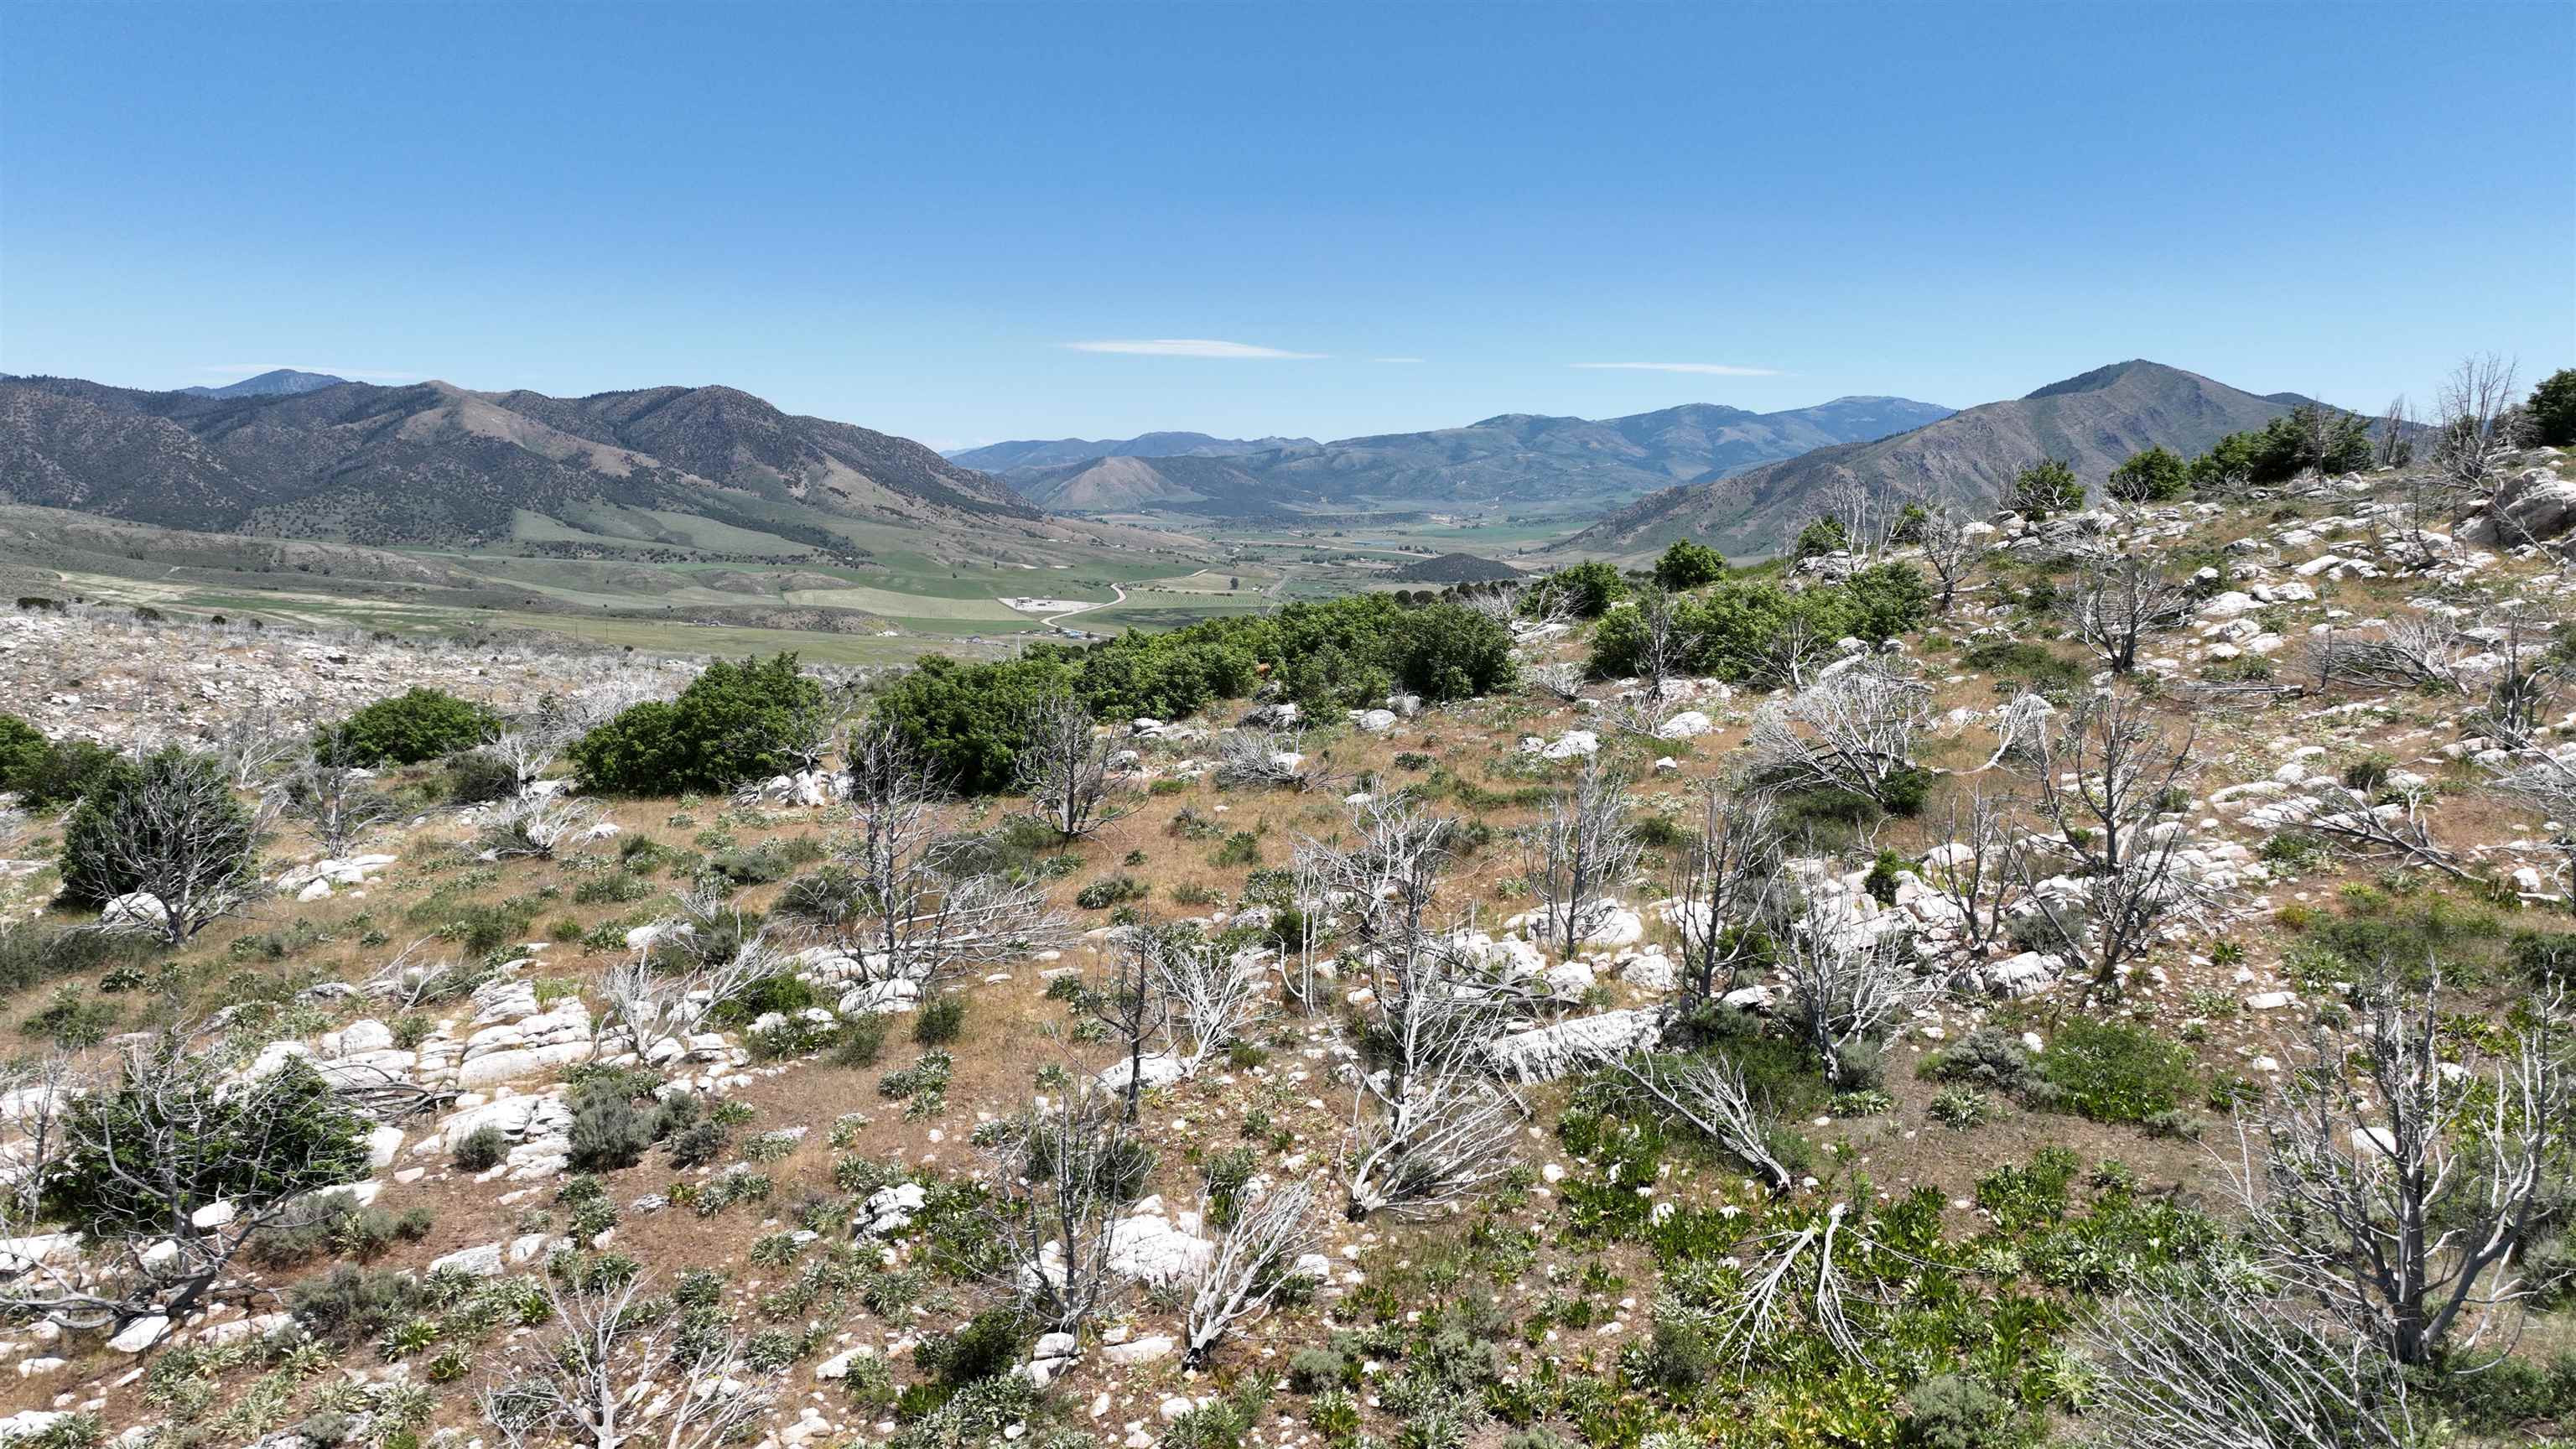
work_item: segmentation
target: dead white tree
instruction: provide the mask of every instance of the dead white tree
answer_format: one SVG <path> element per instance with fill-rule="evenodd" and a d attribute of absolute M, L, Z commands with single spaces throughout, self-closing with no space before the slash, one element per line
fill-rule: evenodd
<path fill-rule="evenodd" d="M 1416 1073 L 1409 1094 L 1399 1101 L 1379 1095 L 1382 1110 L 1355 1123 L 1344 1167 L 1345 1216 L 1355 1223 L 1381 1211 L 1403 1220 L 1423 1220 L 1446 1214 L 1509 1172 L 1514 1160 L 1512 1151 L 1525 1111 L 1517 1101 L 1461 1062 L 1446 1062 L 1434 1073 Z"/>
<path fill-rule="evenodd" d="M 1782 840 L 1773 799 L 1761 793 L 1731 794 L 1712 789 L 1703 797 L 1697 837 L 1685 847 L 1672 867 L 1666 915 L 1678 935 L 1679 971 L 1686 1000 L 1703 1005 L 1717 1000 L 1738 987 L 1741 973 L 1766 959 L 1763 944 L 1782 904 L 1780 881 Z"/>
<path fill-rule="evenodd" d="M 287 776 L 280 788 L 285 813 L 303 823 L 327 856 L 340 857 L 366 832 L 401 816 L 400 805 L 376 787 L 372 773 L 349 764 L 343 744 L 334 736 L 319 742 Z"/>
<path fill-rule="evenodd" d="M 2390 619 L 2375 636 L 2338 631 L 2317 636 L 2310 645 L 2310 661 L 2323 682 L 2339 680 L 2385 688 L 2453 692 L 2462 690 L 2460 635 L 2448 622 L 2419 614 Z"/>
<path fill-rule="evenodd" d="M 562 849 L 590 838 L 603 813 L 597 804 L 556 794 L 541 796 L 522 796 L 501 804 L 477 838 L 483 854 L 490 859 L 553 859 Z"/>
<path fill-rule="evenodd" d="M 1014 1293 L 1043 1322 L 1056 1331 L 1074 1331 L 1124 1286 L 1111 1266 L 1115 1224 L 1140 1194 L 1152 1153 L 1131 1135 L 1115 1104 L 1092 1087 L 1079 1083 L 1053 1100 L 1032 1104 L 985 1149 L 986 1231 L 1002 1248 L 998 1259 Z"/>
<path fill-rule="evenodd" d="M 1204 1368 L 1219 1342 L 1234 1328 L 1262 1316 L 1301 1255 L 1312 1251 L 1319 1240 L 1311 1222 L 1317 1194 L 1310 1177 L 1272 1188 L 1240 1210 L 1218 1241 L 1209 1265 L 1201 1275 L 1184 1320 L 1186 1340 L 1183 1362 L 1189 1368 Z M 1202 1202 L 1202 1219 L 1208 1218 L 1211 1204 Z"/>
<path fill-rule="evenodd" d="M 656 952 L 651 945 L 610 969 L 602 979 L 604 1035 L 621 1031 L 638 1054 L 653 1061 L 677 1055 L 714 1009 L 760 983 L 790 973 L 793 964 L 757 931 L 746 937 L 730 938 L 731 947 L 704 954 L 687 948 L 696 938 L 670 932 L 675 922 L 665 922 L 655 942 L 667 941 L 681 949 Z"/>
<path fill-rule="evenodd" d="M 1960 590 L 1971 581 L 1984 550 L 1968 530 L 1966 522 L 1941 505 L 1930 509 L 1920 522 L 1916 538 L 1925 565 L 1937 588 L 1936 608 L 1941 614 L 1949 613 Z"/>
<path fill-rule="evenodd" d="M 2566 883 L 2572 899 L 2576 899 L 2576 759 L 2564 759 L 2546 750 L 2533 747 L 2520 750 L 2501 763 L 2489 766 L 2489 785 L 2496 793 L 2520 805 L 2539 812 L 2556 825 L 2550 843 L 2561 855 L 2559 874 Z"/>
<path fill-rule="evenodd" d="M 1858 480 L 1842 479 L 1827 486 L 1819 496 L 1821 515 L 1834 521 L 1840 528 L 1855 567 L 1869 567 L 1884 550 L 1900 514 Z"/>
<path fill-rule="evenodd" d="M 233 789 L 244 791 L 261 790 L 278 769 L 306 753 L 307 737 L 275 710 L 254 707 L 237 713 L 220 723 L 206 746 L 221 764 Z"/>
<path fill-rule="evenodd" d="M 1266 977 L 1243 957 L 1206 941 L 1166 940 L 1154 954 L 1152 965 L 1183 1043 L 1176 1052 L 1184 1076 L 1195 1075 L 1205 1064 L 1251 1036 L 1273 1013 Z"/>
<path fill-rule="evenodd" d="M 2049 838 L 2024 838 L 2012 859 L 2032 912 L 2069 957 L 2091 963 L 2092 990 L 2115 993 L 2126 967 L 2153 945 L 2163 924 L 2172 918 L 2199 919 L 2205 912 L 2205 894 L 2181 864 L 2186 832 L 2159 819 L 2169 806 L 2186 799 L 2194 736 L 2188 726 L 2178 740 L 2162 727 L 2144 701 L 2126 694 L 2105 694 L 2063 711 L 2043 739 L 2034 807 L 2054 832 Z"/>
<path fill-rule="evenodd" d="M 1641 586 L 1630 606 L 1637 611 L 1638 644 L 1634 668 L 1646 692 L 1645 704 L 1652 713 L 1639 732 L 1650 734 L 1662 722 L 1667 682 L 1685 673 L 1689 641 L 1676 597 L 1658 585 Z"/>
<path fill-rule="evenodd" d="M 2432 988 L 2411 1003 L 2392 987 L 2373 994 L 2359 1030 L 2319 1029 L 2312 1070 L 2286 1074 L 2257 1125 L 2245 1131 L 2237 1183 L 2252 1235 L 2270 1272 L 2365 1334 L 2400 1364 L 2422 1365 L 2474 1349 L 2492 1332 L 2505 1340 L 2531 1287 L 2515 1270 L 2538 1213 L 2565 1185 L 2561 1135 L 2576 1094 L 2572 1091 L 2561 999 L 2547 1000 L 2506 1027 L 2496 1049 L 2451 1040 Z"/>
<path fill-rule="evenodd" d="M 545 769 L 587 731 L 615 715 L 613 710 L 604 713 L 590 700 L 580 697 L 548 698 L 533 710 L 511 717 L 495 728 L 480 748 L 509 768 L 521 792 L 542 778 Z"/>
<path fill-rule="evenodd" d="M 1557 661 L 1527 666 L 1521 675 L 1535 695 L 1568 703 L 1581 698 L 1583 677 L 1581 669 L 1573 663 Z"/>
<path fill-rule="evenodd" d="M 1019 784 L 1030 798 L 1030 813 L 1068 841 L 1084 838 L 1127 813 L 1113 801 L 1110 761 L 1120 748 L 1115 741 L 1099 731 L 1088 709 L 1069 695 L 1056 695 L 1030 708 L 1022 717 L 1018 767 Z"/>
<path fill-rule="evenodd" d="M 1318 788 L 1334 778 L 1326 769 L 1327 760 L 1309 762 L 1299 734 L 1238 728 L 1217 736 L 1218 758 L 1215 774 L 1220 785 L 1239 788 L 1279 788 L 1304 791 Z"/>
<path fill-rule="evenodd" d="M 1770 1149 L 1767 1128 L 1737 1064 L 1700 1056 L 1662 1056 L 1641 1054 L 1612 1060 L 1610 1067 L 1659 1105 L 1761 1174 L 1775 1192 L 1787 1193 L 1795 1179 Z"/>
<path fill-rule="evenodd" d="M 1801 1223 L 1765 1235 L 1753 1244 L 1741 1299 L 1726 1316 L 1713 1345 L 1717 1353 L 1734 1352 L 1742 1368 L 1760 1343 L 1789 1330 L 1799 1318 L 1848 1359 L 1862 1357 L 1862 1341 L 1850 1322 L 1844 1301 L 1857 1290 L 1845 1263 L 1850 1254 L 1868 1251 L 1870 1239 L 1850 1222 L 1851 1205 L 1837 1201 L 1819 1211 L 1808 1211 Z"/>
<path fill-rule="evenodd" d="M 1840 1088 L 1859 1084 L 1865 1075 L 1861 1062 L 1902 1014 L 1929 995 L 1934 983 L 1916 974 L 1910 936 L 1901 930 L 1876 930 L 1869 921 L 1851 916 L 1837 903 L 1810 896 L 1780 940 L 1779 965 L 1787 985 L 1785 1012 L 1790 1025 L 1823 1063 L 1828 1079 Z"/>
<path fill-rule="evenodd" d="M 1993 728 L 1997 743 L 1988 760 L 1971 773 L 1979 773 L 1993 768 L 2016 756 L 2030 756 L 2041 746 L 2043 728 L 2056 708 L 2040 694 L 2025 691 L 2016 695 L 1992 712 Z"/>
<path fill-rule="evenodd" d="M 337 1097 L 312 1066 L 295 1059 L 262 1076 L 234 1082 L 185 1032 L 174 1029 L 120 1051 L 112 1079 L 89 1079 L 64 1066 L 47 1067 L 28 1083 L 44 1095 L 16 1102 L 13 1193 L 0 1201 L 0 1233 L 14 1248 L 0 1260 L 0 1310 L 48 1317 L 65 1326 L 96 1329 L 154 1313 L 181 1319 L 235 1281 L 234 1265 L 260 1236 L 286 1223 L 299 1198 L 367 1176 L 369 1120 Z M 49 1217 L 59 1210 L 87 1249 L 67 1257 L 26 1248 L 46 1241 Z"/>
<path fill-rule="evenodd" d="M 778 1397 L 774 1377 L 752 1368 L 738 1333 L 684 1332 L 680 1314 L 654 1311 L 650 1273 L 639 1272 L 609 1281 L 562 1279 L 553 1274 L 537 1275 L 555 1328 L 541 1339 L 524 1341 L 476 1402 L 486 1424 L 509 1449 L 568 1442 L 590 1449 L 620 1449 L 639 1440 L 662 1449 L 719 1449 L 753 1430 Z"/>
<path fill-rule="evenodd" d="M 2086 1418 L 2106 1442 L 2146 1449 L 2410 1449 L 2420 1443 L 2403 1376 L 2382 1347 L 2323 1318 L 2277 1302 L 2157 1292 L 2127 1295 L 2093 1317 L 2085 1334 L 2089 1359 L 2102 1371 L 2092 1376 Z"/>
<path fill-rule="evenodd" d="M 2407 396 L 2401 392 L 2386 405 L 2378 422 L 2378 435 L 2373 458 L 2381 468 L 2402 468 L 2413 462 L 2414 435 L 2419 426 L 2413 406 Z"/>
<path fill-rule="evenodd" d="M 2078 637 L 2113 674 L 2134 672 L 2142 644 L 2153 636 L 2179 628 L 2191 619 L 2193 603 L 2187 587 L 2164 576 L 2147 560 L 2132 555 L 2088 562 L 2074 595 L 2071 618 Z"/>
<path fill-rule="evenodd" d="M 1121 1047 L 1123 1078 L 1119 1083 L 1123 1122 L 1137 1122 L 1146 1075 L 1144 1060 L 1150 1054 L 1160 1056 L 1169 1045 L 1177 1009 L 1163 961 L 1175 948 L 1161 928 L 1130 926 L 1109 970 L 1099 980 L 1085 982 L 1074 1002 L 1075 1009 L 1112 1035 Z"/>
<path fill-rule="evenodd" d="M 2468 496 L 2473 506 L 2492 501 L 2502 480 L 2504 459 L 2513 451 L 2516 441 L 2513 435 L 2516 365 L 2491 353 L 2464 358 L 2443 383 L 2436 400 L 2434 463 L 2438 474 L 2451 489 Z M 2497 516 L 2498 529 L 2511 530 L 2510 520 Z"/>
<path fill-rule="evenodd" d="M 1756 778 L 1766 787 L 1782 790 L 1825 787 L 1862 795 L 1884 806 L 1899 804 L 1917 773 L 1912 746 L 1926 719 L 1929 689 L 1917 678 L 1871 662 L 1846 668 L 1784 701 L 1769 702 L 1756 712 L 1747 741 Z"/>
<path fill-rule="evenodd" d="M 948 834 L 940 818 L 945 792 L 926 763 L 890 728 L 871 726 L 851 733 L 845 748 L 852 830 L 839 841 L 833 858 L 848 876 L 849 907 L 833 934 L 859 957 L 864 980 L 909 980 L 927 997 L 946 975 L 963 967 L 993 965 L 1064 944 L 1072 934 L 1069 920 L 1048 906 L 1042 887 L 965 869 L 974 842 Z"/>
<path fill-rule="evenodd" d="M 2459 857 L 2433 839 L 2428 818 L 2429 791 L 2421 787 L 2387 792 L 2395 798 L 2374 800 L 2363 791 L 2319 778 L 2303 785 L 2309 809 L 2301 825 L 2345 854 L 2362 860 L 2395 860 L 2438 871 L 2464 884 L 2479 879 L 2459 864 Z"/>
<path fill-rule="evenodd" d="M 1625 783 L 1596 756 L 1587 757 L 1572 789 L 1554 798 L 1539 819 L 1521 832 L 1524 877 L 1537 903 L 1536 935 L 1567 956 L 1574 955 L 1618 907 L 1617 900 L 1604 894 L 1625 882 L 1634 870 L 1641 850 L 1627 816 L 1632 804 Z"/>
<path fill-rule="evenodd" d="M 2014 801 L 1973 787 L 1949 797 L 1940 828 L 1945 844 L 1934 852 L 1940 857 L 1922 872 L 1924 880 L 1948 906 L 1960 955 L 1971 961 L 1982 960 L 2008 938 L 2008 924 L 2024 883 L 2013 865 L 2018 828 L 2013 822 Z"/>
<path fill-rule="evenodd" d="M 1842 657 L 1839 640 L 1820 631 L 1804 613 L 1791 616 L 1758 646 L 1759 662 L 1757 681 L 1766 685 L 1784 685 L 1794 691 L 1804 691 L 1825 666 Z"/>

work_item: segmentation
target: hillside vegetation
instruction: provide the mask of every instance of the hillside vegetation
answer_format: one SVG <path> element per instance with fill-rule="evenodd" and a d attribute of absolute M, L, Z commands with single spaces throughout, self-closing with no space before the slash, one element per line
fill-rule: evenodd
<path fill-rule="evenodd" d="M 650 671 L 612 655 L 440 651 L 31 602 L 0 620 L 30 702 L 0 729 L 0 1025 L 14 1043 L 0 1115 L 18 1186 L 0 1199 L 1 1440 L 72 1446 L 766 1445 L 1937 1449 L 2059 1445 L 2504 1447 L 2576 1432 L 2576 1351 L 2567 1322 L 2576 1080 L 2564 991 L 2576 951 L 2575 613 L 2576 471 L 2538 410 L 2457 416 L 2421 456 L 2256 482 L 2262 438 L 2126 468 L 2118 497 L 2027 459 L 2006 512 L 1872 508 L 1801 520 L 1797 555 L 1745 568 L 1687 541 L 1634 572 L 1592 561 L 1537 578 L 1308 602 L 1182 629 L 858 677 L 774 656 Z M 317 681 L 301 714 L 248 687 L 290 662 Z M 143 652 L 172 661 L 148 691 L 108 686 Z"/>

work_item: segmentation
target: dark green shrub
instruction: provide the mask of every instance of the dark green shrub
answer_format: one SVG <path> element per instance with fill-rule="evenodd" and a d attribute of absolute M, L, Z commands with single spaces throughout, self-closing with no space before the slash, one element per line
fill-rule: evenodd
<path fill-rule="evenodd" d="M 296 1263 L 329 1252 L 364 1263 L 373 1260 L 398 1242 L 417 1242 L 427 1236 L 435 1221 L 427 1207 L 413 1206 L 400 1212 L 361 1204 L 350 1192 L 333 1191 L 299 1203 L 277 1223 L 250 1241 L 253 1260 L 272 1267 Z"/>
<path fill-rule="evenodd" d="M 2185 459 L 2158 444 L 2132 456 L 2109 474 L 2104 491 L 2110 498 L 2131 503 L 2163 502 L 2181 497 L 2189 485 L 2188 469 Z"/>
<path fill-rule="evenodd" d="M 31 757 L 22 755 L 15 780 L 0 786 L 18 793 L 22 805 L 33 812 L 57 809 L 71 804 L 87 794 L 116 767 L 124 762 L 123 755 L 86 740 L 64 740 Z"/>
<path fill-rule="evenodd" d="M 652 795 L 726 791 L 743 782 L 788 773 L 806 764 L 803 754 L 824 724 L 822 686 L 799 673 L 793 653 L 768 658 L 710 664 L 673 702 L 649 701 L 631 707 L 576 741 L 567 754 L 585 788 L 614 793 Z"/>
<path fill-rule="evenodd" d="M 2022 469 L 2016 476 L 2006 498 L 2007 505 L 2031 519 L 2040 521 L 2055 513 L 2083 509 L 2085 494 L 2084 486 L 2068 462 L 2053 458 L 2045 458 L 2039 462 Z"/>
<path fill-rule="evenodd" d="M 1848 548 L 1849 542 L 1844 525 L 1837 517 L 1819 516 L 1803 527 L 1793 543 L 1792 557 L 1800 560 L 1837 553 Z"/>
<path fill-rule="evenodd" d="M 1713 582 L 1725 573 L 1726 562 L 1714 549 L 1690 540 L 1676 540 L 1656 561 L 1653 571 L 1656 583 L 1667 590 L 1682 591 Z"/>
<path fill-rule="evenodd" d="M 1212 864 L 1221 867 L 1257 866 L 1261 860 L 1258 838 L 1250 831 L 1236 831 L 1229 836 L 1212 858 Z"/>
<path fill-rule="evenodd" d="M 414 764 L 477 747 L 498 726 L 497 716 L 489 709 L 436 689 L 418 686 L 401 695 L 375 701 L 335 725 L 316 731 L 315 753 L 349 765 L 374 768 L 389 764 Z"/>
<path fill-rule="evenodd" d="M 477 1174 L 499 1164 L 508 1152 L 507 1139 L 498 1126 L 486 1125 L 467 1135 L 458 1145 L 453 1155 L 454 1164 L 463 1171 Z"/>
<path fill-rule="evenodd" d="M 113 1149 L 75 1144 L 43 1184 L 47 1212 L 109 1241 L 167 1231 L 170 1221 L 217 1202 L 229 1201 L 245 1212 L 361 1179 L 368 1174 L 371 1121 L 349 1107 L 310 1065 L 296 1058 L 249 1086 L 226 1086 L 221 1068 L 209 1055 L 190 1055 L 183 1040 L 167 1036 L 132 1058 L 116 1088 L 83 1095 L 72 1104 L 63 1140 L 72 1144 L 114 1143 Z M 128 1170 L 136 1152 L 155 1164 L 149 1178 Z"/>
<path fill-rule="evenodd" d="M 677 1169 L 687 1169 L 711 1164 L 721 1158 L 730 1143 L 731 1135 L 727 1128 L 711 1119 L 701 1119 L 668 1134 L 663 1144 L 671 1166 Z"/>
<path fill-rule="evenodd" d="M 52 749 L 50 742 L 31 725 L 15 715 L 0 711 L 0 791 L 24 793 Z"/>
<path fill-rule="evenodd" d="M 1531 613 L 1542 613 L 1562 605 L 1581 618 L 1598 618 L 1631 591 L 1615 565 L 1593 559 L 1564 568 L 1543 577 L 1526 592 L 1524 608 Z"/>
<path fill-rule="evenodd" d="M 1998 1028 L 1981 1026 L 1924 1063 L 1923 1074 L 1938 1080 L 1991 1089 L 2015 1097 L 2036 1108 L 2053 1104 L 2055 1090 L 2042 1075 L 2030 1052 L 2016 1035 Z"/>
<path fill-rule="evenodd" d="M 917 1044 L 925 1046 L 943 1046 L 953 1043 L 961 1036 L 968 1003 L 963 995 L 943 995 L 923 1005 L 915 1015 L 912 1037 Z"/>
<path fill-rule="evenodd" d="M 74 928 L 54 928 L 33 921 L 0 925 L 0 995 L 72 976 L 99 976 L 105 989 L 105 977 L 133 972 L 156 956 L 154 944 L 133 935 Z"/>
<path fill-rule="evenodd" d="M 1651 1336 L 1638 1355 L 1637 1371 L 1641 1379 L 1665 1390 L 1688 1390 L 1712 1378 L 1719 1365 L 1719 1354 L 1709 1335 L 1696 1323 L 1686 1319 L 1658 1319 Z"/>
<path fill-rule="evenodd" d="M 917 1345 L 914 1355 L 917 1366 L 951 1389 L 1006 1373 L 1016 1366 L 1026 1330 L 1025 1319 L 1013 1308 L 987 1308 L 954 1333 L 927 1337 Z"/>
<path fill-rule="evenodd" d="M 2551 374 L 2535 386 L 2524 405 L 2535 442 L 2542 445 L 2560 447 L 2576 446 L 2576 368 L 2563 368 Z"/>
<path fill-rule="evenodd" d="M 201 889 L 212 871 L 246 861 L 258 843 L 253 819 L 233 796 L 219 766 L 210 758 L 167 748 L 137 764 L 120 760 L 93 783 L 67 821 L 61 855 L 62 894 L 71 903 L 96 906 L 136 890 L 175 896 L 171 882 L 186 881 Z M 178 930 L 193 931 L 204 919 L 179 921 Z"/>
<path fill-rule="evenodd" d="M 1864 879 L 1864 888 L 1871 897 L 1883 905 L 1893 905 L 1899 885 L 1898 874 L 1906 868 L 1904 861 L 1892 850 L 1881 849 Z"/>

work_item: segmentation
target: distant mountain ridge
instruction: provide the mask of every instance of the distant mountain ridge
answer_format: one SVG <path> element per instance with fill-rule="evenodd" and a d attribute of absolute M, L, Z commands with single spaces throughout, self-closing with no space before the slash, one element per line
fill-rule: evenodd
<path fill-rule="evenodd" d="M 1038 521 L 1037 511 L 987 475 L 951 464 L 923 445 L 849 424 L 789 414 L 731 387 L 666 387 L 561 399 L 530 392 L 482 393 L 435 381 L 394 388 L 353 382 L 234 395 L 130 390 L 75 379 L 0 376 L 0 501 L 68 509 L 180 528 L 382 544 L 460 544 L 508 537 L 532 515 L 575 529 L 608 528 L 649 542 L 683 515 L 807 548 L 847 549 L 834 525 L 843 519 L 929 525 Z"/>
<path fill-rule="evenodd" d="M 1144 508 L 1249 516 L 1296 507 L 1336 507 L 1380 498 L 1463 502 L 1619 499 L 1680 483 L 1721 476 L 1820 447 L 1886 436 L 1950 415 L 1945 407 L 1896 397 L 1847 397 L 1811 407 L 1764 414 L 1722 405 L 1694 404 L 1603 420 L 1523 414 L 1500 414 L 1460 428 L 1290 444 L 1246 453 L 1217 456 L 1108 455 L 1049 466 L 1010 466 L 1000 476 L 1041 507 L 1074 512 L 1110 512 Z"/>
<path fill-rule="evenodd" d="M 1831 446 L 1722 477 L 1690 482 L 1639 499 L 1557 546 L 1567 552 L 1619 555 L 1652 551 L 1680 538 L 1694 538 L 1731 555 L 1775 552 L 1814 516 L 1821 491 L 1838 482 L 1856 481 L 1887 497 L 1949 502 L 1980 509 L 1994 506 L 2017 471 L 2046 456 L 2067 460 L 2088 485 L 2097 486 L 2125 459 L 2156 444 L 2186 455 L 2200 453 L 2228 433 L 2257 428 L 2308 400 L 2294 392 L 2259 396 L 2168 365 L 2131 359 L 2046 385 L 2020 398 L 1972 407 L 1891 437 Z"/>
<path fill-rule="evenodd" d="M 350 380 L 332 375 L 281 368 L 264 372 L 250 378 L 220 387 L 196 386 L 177 390 L 185 395 L 224 398 L 292 395 L 345 384 Z"/>
<path fill-rule="evenodd" d="M 1157 431 L 1126 439 L 1097 441 L 1072 438 L 1052 440 L 1013 440 L 961 450 L 944 451 L 942 456 L 959 465 L 997 474 L 1016 469 L 1044 468 L 1114 456 L 1140 458 L 1237 456 L 1285 447 L 1314 446 L 1314 439 L 1279 437 L 1256 439 L 1229 439 L 1188 431 Z"/>

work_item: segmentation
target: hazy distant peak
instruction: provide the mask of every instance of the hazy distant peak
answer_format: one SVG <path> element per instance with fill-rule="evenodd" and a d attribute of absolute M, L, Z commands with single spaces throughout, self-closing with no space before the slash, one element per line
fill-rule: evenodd
<path fill-rule="evenodd" d="M 350 380 L 333 375 L 282 368 L 272 370 L 220 387 L 195 386 L 177 390 L 189 395 L 215 397 L 276 396 L 294 395 L 346 384 Z"/>

